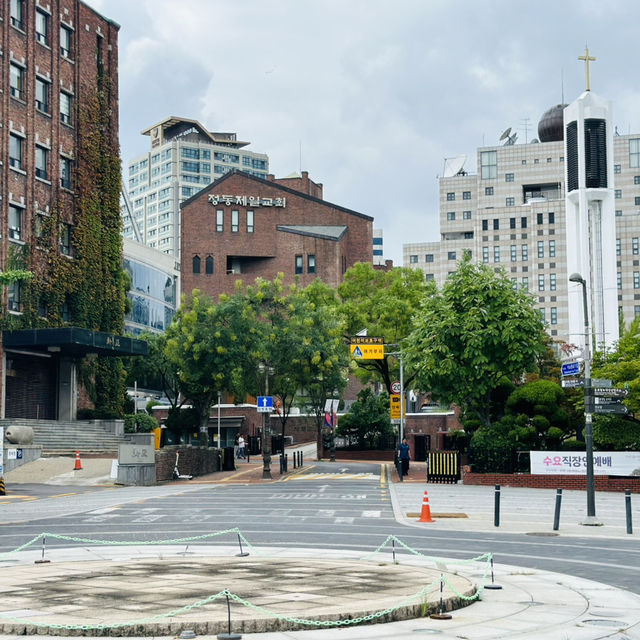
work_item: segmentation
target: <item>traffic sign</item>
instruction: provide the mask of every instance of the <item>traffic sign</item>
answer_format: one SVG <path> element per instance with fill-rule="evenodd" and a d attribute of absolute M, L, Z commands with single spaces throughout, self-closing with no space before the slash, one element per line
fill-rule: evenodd
<path fill-rule="evenodd" d="M 622 404 L 622 398 L 596 396 L 594 399 L 595 404 L 609 405 L 618 404 Z"/>
<path fill-rule="evenodd" d="M 593 395 L 603 398 L 626 398 L 629 394 L 629 390 L 627 389 L 608 388 L 598 387 L 592 387 L 592 391 Z"/>
<path fill-rule="evenodd" d="M 257 412 L 269 413 L 273 412 L 273 396 L 259 396 L 257 399 Z"/>
<path fill-rule="evenodd" d="M 621 404 L 594 404 L 594 414 L 625 414 L 630 413 L 628 409 L 625 405 Z"/>
<path fill-rule="evenodd" d="M 350 346 L 350 354 L 356 359 L 384 359 L 384 344 L 352 344 Z"/>
<path fill-rule="evenodd" d="M 566 376 L 577 375 L 580 373 L 580 364 L 577 360 L 572 362 L 562 363 L 561 370 L 562 376 Z"/>
<path fill-rule="evenodd" d="M 391 419 L 400 419 L 403 413 L 400 407 L 404 408 L 404 398 L 399 394 L 390 394 L 390 415 Z"/>
<path fill-rule="evenodd" d="M 398 381 L 394 381 L 391 385 L 391 392 L 395 394 L 399 394 L 402 391 L 400 382 Z"/>
<path fill-rule="evenodd" d="M 612 380 L 608 379 L 602 379 L 592 378 L 591 381 L 591 386 L 593 387 L 606 388 L 612 388 L 613 385 Z"/>
<path fill-rule="evenodd" d="M 573 388 L 584 387 L 584 378 L 575 378 L 573 379 L 564 379 L 560 382 L 563 388 Z"/>

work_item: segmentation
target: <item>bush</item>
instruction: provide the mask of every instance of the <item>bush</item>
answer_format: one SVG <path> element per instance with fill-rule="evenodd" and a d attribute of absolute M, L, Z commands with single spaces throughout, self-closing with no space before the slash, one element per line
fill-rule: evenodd
<path fill-rule="evenodd" d="M 139 413 L 137 414 L 128 414 L 124 416 L 124 427 L 125 433 L 132 433 L 136 432 L 141 433 L 149 433 L 159 426 L 156 419 L 144 413 Z"/>
<path fill-rule="evenodd" d="M 517 467 L 517 451 L 515 443 L 500 423 L 496 423 L 490 427 L 481 427 L 472 437 L 469 446 L 469 461 L 475 473 L 513 473 Z"/>

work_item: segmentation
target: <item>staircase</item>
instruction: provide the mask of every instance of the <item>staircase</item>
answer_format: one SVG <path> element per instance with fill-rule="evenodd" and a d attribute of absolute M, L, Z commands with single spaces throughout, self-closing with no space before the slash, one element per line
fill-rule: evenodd
<path fill-rule="evenodd" d="M 42 456 L 74 455 L 77 450 L 83 455 L 110 455 L 117 456 L 119 443 L 124 442 L 124 437 L 113 434 L 113 421 L 107 421 L 103 424 L 99 421 L 75 421 L 35 420 L 15 418 L 0 420 L 0 427 L 6 428 L 12 425 L 19 425 L 30 426 L 34 433 L 34 444 L 42 446 Z"/>

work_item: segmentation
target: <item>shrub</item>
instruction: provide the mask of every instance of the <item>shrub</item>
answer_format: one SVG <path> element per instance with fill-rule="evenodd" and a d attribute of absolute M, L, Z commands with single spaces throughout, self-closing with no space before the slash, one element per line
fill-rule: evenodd
<path fill-rule="evenodd" d="M 124 416 L 124 427 L 125 433 L 132 433 L 136 432 L 141 433 L 149 433 L 159 426 L 156 419 L 144 413 L 138 413 L 136 414 L 128 414 Z"/>

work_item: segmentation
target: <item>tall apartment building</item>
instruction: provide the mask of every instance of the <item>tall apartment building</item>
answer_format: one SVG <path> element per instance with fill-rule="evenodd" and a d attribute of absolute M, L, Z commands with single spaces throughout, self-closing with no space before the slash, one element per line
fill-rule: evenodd
<path fill-rule="evenodd" d="M 269 170 L 268 155 L 250 151 L 244 148 L 250 143 L 237 140 L 236 133 L 218 133 L 209 131 L 197 121 L 184 118 L 170 117 L 146 129 L 141 133 L 150 137 L 150 151 L 133 159 L 128 166 L 128 181 L 123 212 L 123 236 L 168 254 L 179 256 L 180 220 L 180 203 L 194 195 L 204 187 L 233 169 L 237 169 L 266 180 Z"/>
<path fill-rule="evenodd" d="M 435 280 L 440 287 L 465 252 L 469 252 L 473 260 L 490 265 L 497 271 L 504 269 L 515 286 L 534 293 L 538 307 L 552 337 L 572 343 L 579 342 L 578 336 L 569 335 L 568 296 L 570 284 L 568 278 L 565 191 L 565 147 L 563 139 L 563 110 L 566 105 L 557 105 L 544 114 L 538 126 L 539 139 L 527 144 L 512 144 L 513 138 L 506 137 L 504 145 L 478 148 L 477 153 L 478 174 L 467 173 L 461 160 L 439 179 L 440 241 L 403 244 L 403 265 L 423 270 L 428 280 Z M 640 134 L 613 136 L 613 174 L 608 185 L 614 189 L 616 239 L 617 304 L 627 323 L 640 312 Z"/>

